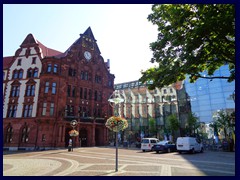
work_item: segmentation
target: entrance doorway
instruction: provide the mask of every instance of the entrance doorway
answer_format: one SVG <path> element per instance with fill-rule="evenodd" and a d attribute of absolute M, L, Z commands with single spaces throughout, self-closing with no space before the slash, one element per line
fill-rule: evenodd
<path fill-rule="evenodd" d="M 87 147 L 87 129 L 85 128 L 81 128 L 80 131 L 79 135 L 80 147 Z"/>

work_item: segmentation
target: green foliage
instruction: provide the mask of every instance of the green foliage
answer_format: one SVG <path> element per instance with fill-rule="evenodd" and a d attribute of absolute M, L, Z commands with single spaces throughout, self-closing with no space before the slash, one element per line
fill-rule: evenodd
<path fill-rule="evenodd" d="M 233 131 L 234 127 L 234 124 L 231 123 L 231 118 L 232 118 L 230 114 L 229 114 L 224 110 L 223 109 L 219 111 L 216 116 L 214 121 L 210 124 L 210 127 L 214 128 L 214 133 L 215 131 L 219 132 L 222 128 L 224 130 L 224 134 L 226 138 L 227 132 L 227 130 Z"/>
<path fill-rule="evenodd" d="M 179 129 L 180 124 L 179 123 L 177 116 L 174 114 L 172 114 L 168 116 L 165 123 L 165 127 L 169 132 L 173 132 Z"/>
<path fill-rule="evenodd" d="M 192 134 L 193 130 L 195 133 L 195 129 L 196 131 L 200 126 L 199 118 L 197 117 L 195 113 L 189 113 L 187 121 L 187 128 L 186 128 L 189 133 Z"/>
<path fill-rule="evenodd" d="M 150 118 L 149 121 L 149 132 L 153 134 L 156 134 L 156 120 L 152 118 Z"/>
<path fill-rule="evenodd" d="M 216 78 L 223 78 L 228 79 L 229 82 L 235 80 L 235 7 L 231 4 L 163 4 L 157 5 L 153 5 L 152 10 L 153 12 L 148 16 L 148 20 L 159 27 L 158 28 L 159 33 L 156 41 L 150 44 L 150 48 L 153 52 L 153 57 L 151 60 L 152 63 L 156 63 L 159 65 L 143 71 L 140 80 L 143 83 L 152 80 L 153 84 L 149 84 L 149 89 L 160 88 L 185 79 L 188 74 L 191 82 L 195 82 L 199 78 L 207 78 L 211 79 Z M 231 75 L 228 77 L 221 76 L 215 77 L 212 74 L 224 64 L 228 64 Z M 205 77 L 200 74 L 205 71 L 208 73 L 209 77 Z"/>

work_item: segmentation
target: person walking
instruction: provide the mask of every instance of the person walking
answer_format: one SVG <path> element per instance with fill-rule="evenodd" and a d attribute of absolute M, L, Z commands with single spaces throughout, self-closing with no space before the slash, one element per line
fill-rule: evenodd
<path fill-rule="evenodd" d="M 68 151 L 73 151 L 72 139 L 70 137 L 68 145 Z"/>

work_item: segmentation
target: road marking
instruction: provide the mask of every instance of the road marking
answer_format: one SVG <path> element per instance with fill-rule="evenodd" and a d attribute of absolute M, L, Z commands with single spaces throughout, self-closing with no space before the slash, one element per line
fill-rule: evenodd
<path fill-rule="evenodd" d="M 79 166 L 79 163 L 77 161 L 68 159 L 67 158 L 51 157 L 45 157 L 43 158 L 57 159 L 67 161 L 71 163 L 71 166 L 68 168 L 58 173 L 53 175 L 54 176 L 64 176 L 69 174 L 77 170 Z"/>
<path fill-rule="evenodd" d="M 8 175 L 15 176 L 20 176 L 24 175 L 25 176 L 29 176 L 33 175 L 40 176 L 44 174 L 48 173 L 57 169 L 61 166 L 61 163 L 57 161 L 55 161 L 51 159 L 48 160 L 44 159 L 29 159 L 23 158 L 25 159 L 4 159 L 3 164 L 10 164 L 14 167 L 3 172 L 4 176 L 10 176 Z"/>
<path fill-rule="evenodd" d="M 162 165 L 160 176 L 171 176 L 172 175 L 171 172 L 171 166 L 169 165 Z"/>
<path fill-rule="evenodd" d="M 212 164 L 216 164 L 231 165 L 235 165 L 235 163 L 228 163 L 216 161 L 206 161 L 196 160 L 180 159 L 166 157 L 166 158 L 159 157 L 155 158 L 157 157 L 151 157 L 137 156 L 131 155 L 131 157 L 134 157 L 140 159 L 138 158 L 145 159 L 151 159 L 169 161 L 177 161 L 192 162 L 205 163 Z M 114 156 L 114 154 L 105 153 L 91 152 L 86 152 L 89 154 L 96 154 L 103 155 Z M 120 154 L 117 156 L 121 157 L 125 157 L 129 158 L 129 155 L 122 155 Z"/>

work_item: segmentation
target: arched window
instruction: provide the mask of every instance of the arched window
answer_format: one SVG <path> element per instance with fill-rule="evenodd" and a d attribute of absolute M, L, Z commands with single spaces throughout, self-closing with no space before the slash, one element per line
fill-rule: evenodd
<path fill-rule="evenodd" d="M 54 67 L 53 72 L 56 73 L 57 73 L 58 69 L 58 65 L 56 64 L 54 64 Z"/>
<path fill-rule="evenodd" d="M 19 70 L 18 78 L 21 78 L 19 79 L 23 78 L 23 70 L 21 70 L 23 69 Z"/>
<path fill-rule="evenodd" d="M 94 100 L 97 101 L 98 95 L 97 91 L 95 89 L 94 96 Z"/>
<path fill-rule="evenodd" d="M 27 125 L 25 125 L 25 126 L 22 130 L 22 134 L 21 141 L 25 143 L 28 142 L 28 136 L 30 128 L 29 129 Z"/>
<path fill-rule="evenodd" d="M 87 80 L 88 80 L 88 72 L 85 72 L 84 79 Z"/>
<path fill-rule="evenodd" d="M 56 94 L 56 82 L 53 82 L 52 85 L 52 94 Z"/>
<path fill-rule="evenodd" d="M 13 135 L 13 129 L 10 123 L 9 124 L 6 130 L 6 137 L 5 141 L 6 143 L 10 143 L 12 141 Z"/>
<path fill-rule="evenodd" d="M 81 80 L 84 80 L 84 73 L 85 72 L 81 71 L 81 76 L 80 74 Z"/>
<path fill-rule="evenodd" d="M 11 93 L 11 97 L 18 97 L 19 95 L 20 90 L 20 86 L 18 85 L 14 86 L 16 85 L 12 86 L 11 91 L 10 95 Z"/>
<path fill-rule="evenodd" d="M 47 68 L 47 72 L 51 72 L 52 66 L 52 64 L 48 64 Z"/>
<path fill-rule="evenodd" d="M 18 70 L 14 70 L 13 73 L 13 79 L 17 79 L 18 77 Z"/>
<path fill-rule="evenodd" d="M 33 70 L 31 69 L 29 69 L 27 73 L 27 77 L 30 78 L 33 76 Z"/>
<path fill-rule="evenodd" d="M 83 94 L 83 88 L 80 88 L 80 97 L 82 100 Z"/>
<path fill-rule="evenodd" d="M 17 107 L 17 105 L 9 105 L 8 110 L 7 118 L 8 117 L 16 117 Z"/>
<path fill-rule="evenodd" d="M 24 105 L 24 108 L 23 117 L 32 117 L 32 110 L 33 106 L 29 104 L 28 105 Z"/>
<path fill-rule="evenodd" d="M 45 88 L 44 93 L 48 93 L 49 87 L 49 82 L 45 82 Z"/>
<path fill-rule="evenodd" d="M 26 92 L 26 96 L 34 96 L 35 94 L 35 85 L 27 85 Z"/>
<path fill-rule="evenodd" d="M 38 68 L 35 68 L 33 73 L 33 77 L 38 77 Z"/>

